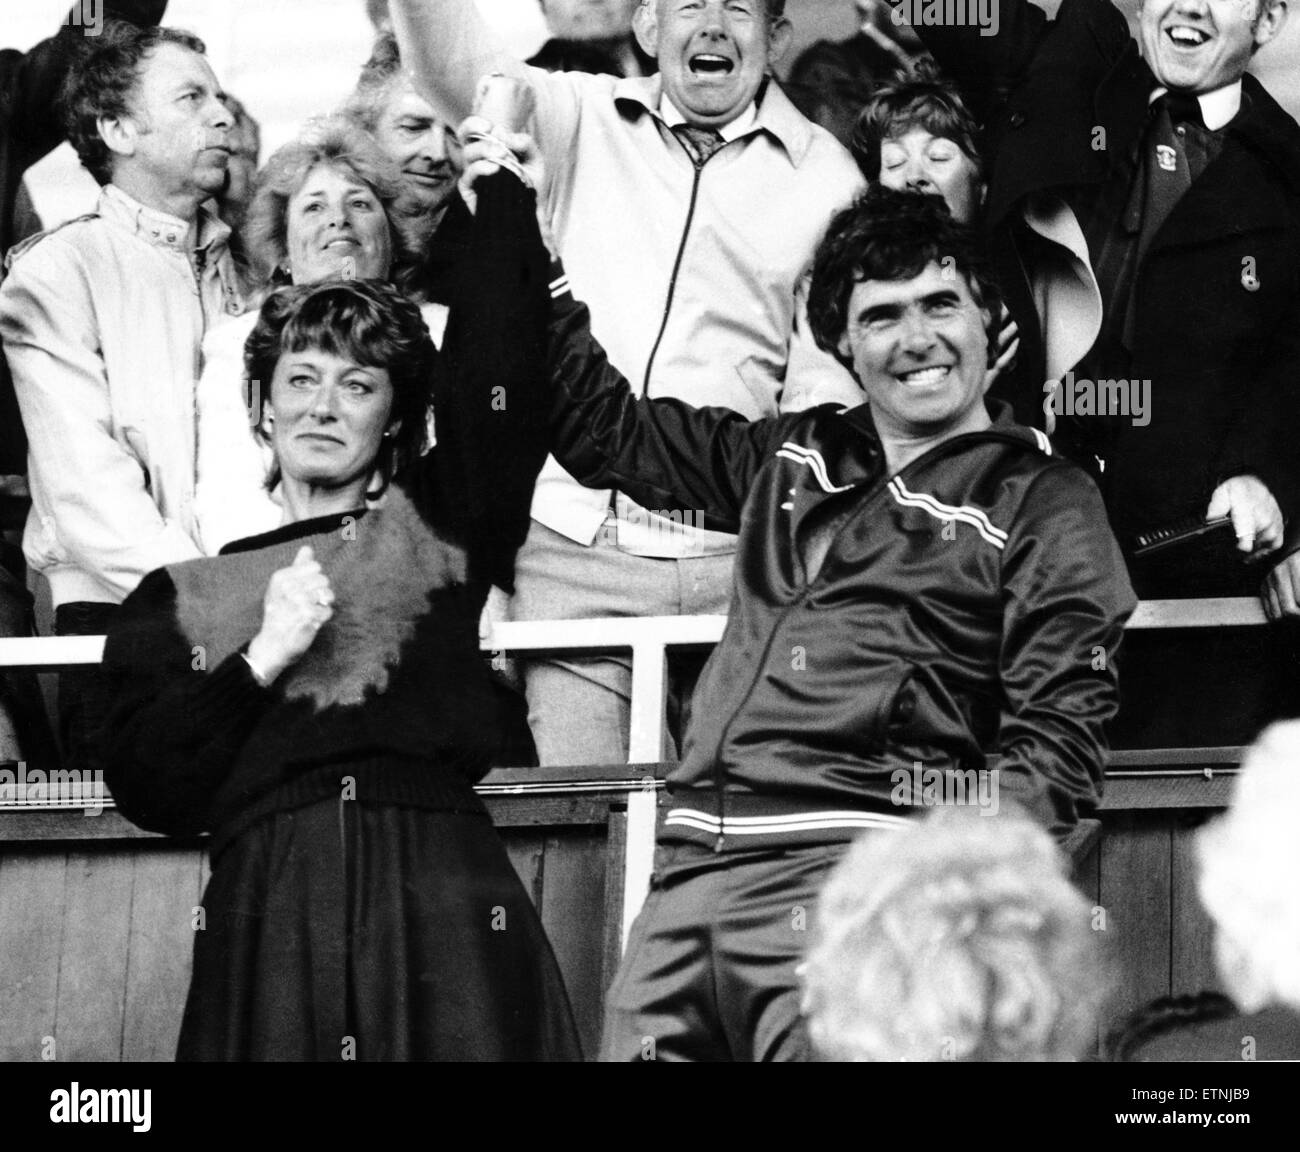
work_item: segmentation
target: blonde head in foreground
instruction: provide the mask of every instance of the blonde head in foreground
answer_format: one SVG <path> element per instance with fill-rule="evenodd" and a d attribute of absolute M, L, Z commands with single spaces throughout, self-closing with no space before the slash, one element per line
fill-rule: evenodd
<path fill-rule="evenodd" d="M 1066 861 L 1045 831 L 1016 813 L 983 818 L 970 809 L 940 808 L 902 830 L 870 834 L 859 840 L 833 871 L 822 894 L 812 943 L 804 969 L 804 1005 L 815 1050 L 822 1059 L 880 1061 L 1070 1061 L 1095 1047 L 1097 1013 L 1106 993 L 1108 968 L 1091 906 L 1066 880 Z"/>

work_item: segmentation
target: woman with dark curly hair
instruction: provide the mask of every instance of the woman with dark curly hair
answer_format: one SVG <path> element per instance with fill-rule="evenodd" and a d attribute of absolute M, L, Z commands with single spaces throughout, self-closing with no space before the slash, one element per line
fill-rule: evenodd
<path fill-rule="evenodd" d="M 188 1060 L 567 1059 L 580 1055 L 567 1000 L 550 944 L 472 785 L 486 773 L 499 727 L 487 669 L 478 652 L 478 618 L 490 584 L 511 586 L 514 553 L 526 533 L 533 482 L 545 456 L 546 258 L 531 222 L 532 194 L 503 173 L 478 188 L 472 276 L 460 280 L 442 354 L 436 353 L 416 304 L 382 281 L 338 280 L 281 289 L 266 300 L 246 347 L 247 372 L 268 384 L 260 427 L 270 445 L 283 523 L 211 557 L 154 571 L 125 603 L 104 655 L 115 698 L 107 729 L 108 778 L 120 809 L 139 826 L 176 835 L 211 832 L 212 878 L 204 898 L 177 1058 Z M 424 452 L 429 400 L 440 415 L 437 445 Z"/>

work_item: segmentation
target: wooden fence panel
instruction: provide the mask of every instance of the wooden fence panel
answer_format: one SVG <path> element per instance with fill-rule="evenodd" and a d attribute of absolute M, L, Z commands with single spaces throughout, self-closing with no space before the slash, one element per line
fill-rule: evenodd
<path fill-rule="evenodd" d="M 1212 925 L 1197 896 L 1197 870 L 1194 839 L 1203 823 L 1203 814 L 1185 816 L 1173 813 L 1170 900 L 1171 944 L 1171 993 L 1189 993 L 1221 988 L 1213 962 Z"/>
<path fill-rule="evenodd" d="M 11 1061 L 37 1061 L 48 1055 L 61 1056 L 55 1039 L 57 996 L 64 921 L 66 850 L 56 845 L 53 850 L 8 852 L 0 862 L 0 1059 Z M 53 1054 L 46 1047 L 47 1043 L 54 1043 Z"/>
<path fill-rule="evenodd" d="M 503 832 L 507 854 L 534 906 L 540 909 L 542 905 L 545 837 L 541 832 L 532 829 Z"/>
<path fill-rule="evenodd" d="M 56 1059 L 169 1059 L 173 1053 L 189 977 L 193 938 L 190 919 L 208 877 L 203 848 L 143 835 L 123 824 L 115 839 L 110 815 L 86 822 L 77 814 L 2 813 L 0 843 L 0 1060 L 39 1060 L 45 1037 L 54 1037 Z M 1087 898 L 1106 910 L 1106 929 L 1121 962 L 1119 989 L 1101 1030 L 1156 996 L 1214 986 L 1208 924 L 1195 899 L 1193 858 L 1196 812 L 1154 806 L 1154 797 L 1139 798 L 1142 806 L 1104 812 L 1101 843 L 1078 862 L 1074 879 Z M 489 800 L 507 850 L 551 937 L 589 1057 L 597 1051 L 604 992 L 617 967 L 622 909 L 622 869 L 626 814 L 621 799 L 497 795 Z"/>
<path fill-rule="evenodd" d="M 559 832 L 546 838 L 541 918 L 561 968 L 586 1057 L 593 1058 L 599 1047 L 603 993 L 603 952 L 607 836 L 604 829 Z"/>
<path fill-rule="evenodd" d="M 201 875 L 208 855 L 202 850 L 161 846 L 135 854 L 130 923 L 130 954 L 125 991 L 125 1024 L 121 1058 L 128 1061 L 171 1060 L 175 1053 L 183 1007 L 190 980 L 194 939 L 193 912 L 202 899 Z"/>
<path fill-rule="evenodd" d="M 56 1038 L 59 1060 L 120 1060 L 124 1020 L 134 851 L 124 848 L 69 851 L 65 871 L 66 892 L 56 1011 Z"/>
<path fill-rule="evenodd" d="M 1169 896 L 1170 874 L 1170 833 L 1165 813 L 1119 812 L 1107 814 L 1101 847 L 1099 902 L 1106 914 L 1106 931 L 1111 932 L 1121 960 L 1120 983 L 1110 1011 L 1115 1019 L 1169 991 L 1170 963 L 1170 917 Z"/>

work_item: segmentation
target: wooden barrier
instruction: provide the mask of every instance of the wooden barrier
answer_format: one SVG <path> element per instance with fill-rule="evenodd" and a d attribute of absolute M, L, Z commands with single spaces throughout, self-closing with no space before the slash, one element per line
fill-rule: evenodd
<path fill-rule="evenodd" d="M 208 873 L 203 841 L 180 842 L 137 830 L 108 803 L 101 814 L 88 818 L 74 801 L 16 804 L 0 797 L 0 1060 L 41 1060 L 51 1046 L 57 1059 L 162 1060 L 172 1055 L 189 974 L 193 911 L 199 904 Z M 497 769 L 479 787 L 556 949 L 587 1050 L 594 1053 L 603 1000 L 630 923 L 647 890 L 662 783 L 666 649 L 675 646 L 708 647 L 726 625 L 722 616 L 498 624 L 484 650 L 547 653 L 631 650 L 634 661 L 630 764 L 587 768 Z M 1112 1018 L 1160 994 L 1215 986 L 1207 921 L 1195 898 L 1191 847 L 1196 824 L 1225 804 L 1241 748 L 1202 748 L 1112 752 L 1102 813 L 1103 835 L 1080 859 L 1075 878 L 1103 915 L 1121 956 L 1123 975 Z M 1131 628 L 1191 628 L 1264 624 L 1257 601 L 1144 602 L 1130 623 Z M 102 658 L 103 637 L 0 639 L 0 666 L 50 671 L 97 662 Z"/>

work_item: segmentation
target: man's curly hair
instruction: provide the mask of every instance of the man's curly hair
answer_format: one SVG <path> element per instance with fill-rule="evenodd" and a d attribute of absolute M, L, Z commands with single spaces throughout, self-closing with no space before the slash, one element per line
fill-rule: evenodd
<path fill-rule="evenodd" d="M 159 26 L 141 27 L 125 21 L 107 21 L 101 36 L 88 38 L 89 45 L 76 66 L 69 69 L 60 94 L 60 104 L 67 134 L 82 164 L 102 186 L 112 180 L 112 153 L 99 135 L 98 120 L 107 117 L 121 118 L 132 114 L 143 60 L 162 44 L 172 44 L 202 55 L 207 52 L 203 41 L 187 31 Z"/>
<path fill-rule="evenodd" d="M 989 271 L 975 230 L 954 221 L 942 197 L 873 186 L 833 218 L 814 260 L 808 306 L 810 328 L 819 347 L 842 360 L 837 347 L 848 326 L 848 305 L 855 285 L 868 281 L 900 281 L 916 278 L 932 263 L 963 276 L 976 303 L 985 313 L 991 361 L 996 348 L 1001 309 L 1000 295 Z"/>
<path fill-rule="evenodd" d="M 271 384 L 281 355 L 313 348 L 365 366 L 387 370 L 393 388 L 392 417 L 400 419 L 400 426 L 392 437 L 383 439 L 373 467 L 385 483 L 420 456 L 427 446 L 427 419 L 439 357 L 417 305 L 399 289 L 379 280 L 348 280 L 282 288 L 269 295 L 245 344 L 245 387 L 255 381 L 274 402 Z M 280 469 L 277 461 L 266 483 L 269 489 L 280 483 Z M 254 429 L 263 442 L 270 443 L 263 427 Z"/>

